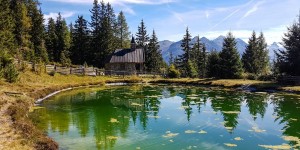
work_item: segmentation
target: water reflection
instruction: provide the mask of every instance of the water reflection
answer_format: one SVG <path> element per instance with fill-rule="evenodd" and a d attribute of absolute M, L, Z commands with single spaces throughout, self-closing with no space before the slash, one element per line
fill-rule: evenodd
<path fill-rule="evenodd" d="M 130 139 L 137 130 L 144 134 L 150 134 L 155 126 L 153 122 L 156 122 L 163 127 L 172 125 L 171 121 L 177 121 L 180 117 L 171 119 L 164 113 L 168 113 L 167 108 L 170 109 L 176 105 L 177 100 L 171 98 L 179 98 L 179 108 L 174 108 L 168 112 L 180 116 L 185 113 L 186 121 L 190 124 L 194 124 L 207 116 L 211 124 L 215 127 L 223 126 L 229 134 L 248 133 L 250 132 L 239 129 L 239 123 L 243 126 L 247 123 L 243 118 L 249 119 L 258 124 L 257 119 L 263 120 L 268 109 L 272 109 L 272 118 L 274 123 L 267 125 L 275 128 L 281 125 L 283 126 L 278 136 L 290 136 L 295 138 L 288 140 L 289 144 L 298 148 L 300 147 L 299 137 L 300 138 L 300 104 L 298 96 L 288 96 L 272 94 L 257 94 L 240 92 L 224 91 L 214 91 L 197 87 L 170 87 L 132 86 L 130 87 L 112 87 L 104 89 L 95 89 L 77 90 L 60 94 L 45 102 L 43 105 L 47 109 L 38 109 L 32 115 L 38 126 L 44 130 L 55 136 L 56 133 L 65 137 L 72 138 L 78 135 L 82 138 L 93 137 L 93 140 L 87 139 L 95 144 L 90 144 L 88 149 L 107 149 L 114 148 L 118 140 L 124 146 L 126 139 Z M 162 141 L 160 132 L 156 140 Z M 247 124 L 251 130 L 252 124 Z M 219 120 L 219 115 L 223 120 Z M 219 135 L 210 135 L 219 137 Z M 68 149 L 68 146 L 62 147 Z M 177 125 L 182 127 L 182 124 Z"/>

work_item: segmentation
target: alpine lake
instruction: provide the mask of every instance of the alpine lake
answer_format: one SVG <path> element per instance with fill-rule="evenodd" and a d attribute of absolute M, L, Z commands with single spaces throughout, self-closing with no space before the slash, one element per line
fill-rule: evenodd
<path fill-rule="evenodd" d="M 175 150 L 200 149 L 220 150 L 231 149 L 248 150 L 281 149 L 300 149 L 300 95 L 294 94 L 270 93 L 265 93 L 259 92 L 255 93 L 191 86 L 167 85 L 127 85 L 125 86 L 108 86 L 96 88 L 77 89 L 60 93 L 44 101 L 37 108 L 36 106 L 30 116 L 38 128 L 44 131 L 59 144 L 59 148 L 63 150 L 74 149 L 79 150 L 88 149 L 137 150 L 135 149 L 148 150 Z"/>

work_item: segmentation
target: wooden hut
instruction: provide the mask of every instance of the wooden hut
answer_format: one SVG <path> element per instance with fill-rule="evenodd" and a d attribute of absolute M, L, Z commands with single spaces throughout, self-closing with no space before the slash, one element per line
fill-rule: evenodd
<path fill-rule="evenodd" d="M 131 44 L 131 48 L 127 49 L 118 49 L 116 50 L 108 57 L 107 62 L 105 65 L 105 74 L 112 75 L 110 74 L 123 75 L 131 75 L 136 74 L 143 71 L 144 67 L 145 58 L 144 51 L 142 48 L 137 48 L 136 45 L 135 40 L 132 36 Z"/>

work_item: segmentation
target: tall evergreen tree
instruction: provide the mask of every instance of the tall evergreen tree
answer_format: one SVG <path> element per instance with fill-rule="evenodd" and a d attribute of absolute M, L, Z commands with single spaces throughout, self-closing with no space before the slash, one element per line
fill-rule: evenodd
<path fill-rule="evenodd" d="M 75 64 L 84 64 L 85 61 L 86 63 L 88 59 L 89 47 L 89 30 L 87 25 L 87 21 L 82 17 L 84 16 L 78 16 L 78 18 L 75 22 L 74 29 L 72 29 L 72 42 L 71 51 L 70 49 L 72 61 Z"/>
<path fill-rule="evenodd" d="M 146 27 L 143 20 L 142 19 L 139 27 L 138 25 L 138 32 L 136 33 L 136 37 L 137 45 L 140 47 L 145 48 L 146 45 L 149 40 L 149 37 L 147 33 Z"/>
<path fill-rule="evenodd" d="M 30 40 L 30 38 L 31 38 L 29 33 L 32 25 L 31 21 L 28 15 L 28 12 L 25 1 L 13 0 L 11 2 L 11 8 L 14 20 L 15 26 L 14 34 L 15 36 L 15 40 L 18 48 L 17 57 L 18 59 L 31 60 L 32 60 L 33 57 L 32 44 Z"/>
<path fill-rule="evenodd" d="M 199 78 L 200 77 L 205 77 L 206 75 L 207 55 L 206 48 L 204 44 L 201 43 L 199 36 L 197 36 L 197 38 L 196 42 L 193 47 L 191 53 L 192 63 L 193 61 L 195 65 L 198 73 Z"/>
<path fill-rule="evenodd" d="M 44 23 L 43 15 L 41 11 L 42 10 L 38 8 L 39 3 L 35 0 L 28 0 L 28 8 L 29 16 L 31 20 L 32 23 L 32 27 L 29 33 L 30 33 L 30 41 L 31 41 L 33 45 L 34 55 L 34 61 L 38 62 L 40 61 L 44 62 L 48 62 L 48 56 L 45 45 L 44 34 L 44 27 L 43 23 Z"/>
<path fill-rule="evenodd" d="M 260 63 L 257 58 L 258 58 L 258 39 L 257 39 L 255 31 L 254 32 L 253 30 L 252 35 L 249 39 L 248 44 L 245 51 L 242 56 L 242 58 L 243 66 L 246 72 L 253 73 L 257 74 L 255 73 L 257 72 L 259 63 Z"/>
<path fill-rule="evenodd" d="M 53 18 L 49 18 L 46 28 L 45 42 L 47 51 L 48 53 L 48 57 L 49 61 L 50 61 L 54 62 L 56 60 L 54 60 L 56 52 L 57 42 L 58 39 L 57 38 L 55 26 L 55 22 Z"/>
<path fill-rule="evenodd" d="M 151 72 L 155 72 L 159 71 L 163 64 L 163 61 L 159 44 L 158 39 L 156 36 L 154 29 L 151 37 L 148 48 L 148 52 L 145 63 L 147 70 Z"/>
<path fill-rule="evenodd" d="M 210 54 L 208 56 L 207 71 L 207 76 L 210 77 L 214 77 L 219 78 L 220 76 L 220 72 L 221 68 L 220 59 L 219 53 L 215 50 L 212 50 Z"/>
<path fill-rule="evenodd" d="M 242 65 L 239 54 L 237 50 L 235 38 L 233 36 L 231 32 L 230 31 L 224 40 L 222 50 L 220 54 L 220 64 L 221 68 L 220 70 L 221 72 L 220 77 L 223 78 L 240 78 L 243 72 Z"/>
<path fill-rule="evenodd" d="M 190 76 L 189 72 L 188 72 L 190 67 L 189 66 L 188 60 L 189 61 L 191 56 L 191 54 L 190 56 L 191 52 L 191 34 L 189 33 L 188 26 L 186 29 L 186 32 L 183 38 L 181 45 L 181 47 L 184 52 L 183 54 L 179 56 L 179 59 L 178 57 L 180 63 L 179 66 L 178 66 L 184 76 Z"/>
<path fill-rule="evenodd" d="M 100 34 L 100 28 L 101 24 L 100 22 L 103 17 L 102 16 L 104 15 L 104 11 L 101 17 L 100 14 L 100 6 L 98 2 L 98 0 L 94 0 L 93 4 L 93 8 L 90 10 L 91 14 L 92 12 L 90 25 L 91 29 L 91 35 L 90 48 L 90 52 L 88 57 L 89 62 L 87 63 L 90 63 L 96 66 L 99 66 L 99 60 L 101 56 L 100 52 L 101 50 L 101 44 L 100 42 L 102 38 Z"/>
<path fill-rule="evenodd" d="M 256 74 L 260 75 L 264 75 L 268 73 L 270 69 L 269 66 L 269 56 L 268 54 L 269 52 L 267 48 L 267 44 L 265 38 L 263 34 L 263 32 L 261 32 L 258 38 L 258 61 L 260 62 Z"/>
<path fill-rule="evenodd" d="M 0 39 L 0 51 L 3 52 L 5 51 L 7 54 L 8 52 L 12 55 L 15 54 L 15 38 L 13 33 L 14 31 L 14 22 L 12 13 L 10 9 L 10 1 L 4 0 L 0 0 Z"/>
<path fill-rule="evenodd" d="M 280 73 L 284 73 L 290 75 L 300 76 L 300 13 L 299 15 L 299 19 L 289 27 L 287 29 L 287 33 L 284 34 L 283 41 L 283 45 L 286 50 L 287 51 L 281 51 L 279 49 L 277 53 L 276 51 L 277 60 L 276 61 L 276 65 L 279 69 Z"/>
<path fill-rule="evenodd" d="M 106 57 L 112 53 L 117 47 L 116 42 L 116 19 L 113 8 L 112 7 L 108 2 L 105 6 L 105 4 L 102 0 L 99 7 L 100 9 L 100 28 L 99 32 L 100 38 L 100 51 L 97 51 L 96 53 L 98 57 L 98 62 L 95 64 L 100 67 L 104 67 Z"/>
<path fill-rule="evenodd" d="M 11 66 L 11 59 L 12 57 L 15 53 L 15 38 L 13 33 L 14 29 L 14 24 L 13 19 L 10 8 L 10 1 L 6 0 L 0 0 L 0 45 L 0 80 L 4 75 L 5 77 L 5 69 L 10 66 Z"/>
<path fill-rule="evenodd" d="M 130 35 L 131 33 L 129 32 L 129 28 L 127 24 L 126 19 L 123 12 L 122 11 L 118 14 L 117 21 L 117 30 L 116 34 L 117 32 L 118 43 L 120 43 L 120 48 L 130 47 Z"/>
<path fill-rule="evenodd" d="M 57 19 L 56 18 L 55 30 L 57 37 L 57 45 L 54 55 L 54 61 L 63 63 L 64 65 L 68 65 L 70 62 L 69 55 L 70 55 L 69 51 L 70 45 L 70 33 L 67 25 L 65 20 L 62 17 L 60 13 L 59 12 Z"/>

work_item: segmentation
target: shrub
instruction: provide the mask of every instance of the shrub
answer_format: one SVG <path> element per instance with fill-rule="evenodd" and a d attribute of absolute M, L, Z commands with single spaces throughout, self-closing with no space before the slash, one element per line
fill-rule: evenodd
<path fill-rule="evenodd" d="M 29 68 L 27 62 L 23 61 L 21 61 L 21 62 L 18 66 L 19 69 L 17 69 L 21 72 L 25 72 L 29 70 Z"/>
<path fill-rule="evenodd" d="M 263 81 L 275 81 L 276 80 L 276 76 L 270 74 L 268 75 L 262 75 L 258 77 L 258 80 Z"/>
<path fill-rule="evenodd" d="M 56 74 L 55 70 L 52 71 L 48 73 L 50 76 L 55 76 L 55 72 Z"/>
<path fill-rule="evenodd" d="M 173 78 L 178 78 L 180 75 L 179 69 L 178 71 L 173 64 L 169 67 L 168 73 L 168 77 Z"/>
<path fill-rule="evenodd" d="M 41 74 L 46 72 L 45 64 L 42 62 L 37 63 L 39 64 L 35 64 L 35 69 L 34 69 L 36 73 L 36 74 L 41 75 Z"/>
<path fill-rule="evenodd" d="M 246 75 L 246 79 L 253 80 L 257 80 L 258 77 L 256 77 L 258 76 L 252 73 L 247 73 Z"/>
<path fill-rule="evenodd" d="M 198 73 L 194 63 L 192 63 L 189 59 L 188 64 L 188 71 L 187 69 L 188 75 L 189 77 L 193 78 L 197 77 Z"/>
<path fill-rule="evenodd" d="M 13 63 L 8 64 L 6 67 L 5 65 L 4 72 L 4 78 L 8 81 L 6 82 L 12 83 L 17 81 L 18 79 L 19 73 L 17 69 Z"/>

